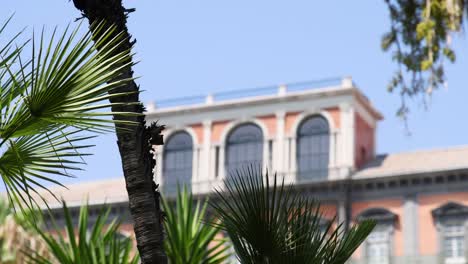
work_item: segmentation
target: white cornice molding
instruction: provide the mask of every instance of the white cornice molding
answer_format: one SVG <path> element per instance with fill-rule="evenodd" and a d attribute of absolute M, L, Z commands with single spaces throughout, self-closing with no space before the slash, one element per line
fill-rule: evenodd
<path fill-rule="evenodd" d="M 343 88 L 340 86 L 333 86 L 335 87 L 330 87 L 298 92 L 291 92 L 285 95 L 280 96 L 276 95 L 262 96 L 258 96 L 240 99 L 217 102 L 213 102 L 212 104 L 202 104 L 186 106 L 178 106 L 169 108 L 155 109 L 155 111 L 146 113 L 149 118 L 153 118 L 157 117 L 160 118 L 165 116 L 178 115 L 185 113 L 205 112 L 216 111 L 220 109 L 247 107 L 253 105 L 259 105 L 277 103 L 300 100 L 326 97 L 330 97 L 342 95 L 349 95 L 353 94 L 353 88 Z"/>
<path fill-rule="evenodd" d="M 322 109 L 335 107 L 344 102 L 351 104 L 353 99 L 352 93 L 337 96 L 312 98 L 297 98 L 293 101 L 255 104 L 244 106 L 239 105 L 238 107 L 230 108 L 221 108 L 215 111 L 193 111 L 175 113 L 165 116 L 157 116 L 153 115 L 147 116 L 148 121 L 155 119 L 163 120 L 165 125 L 169 127 L 176 126 L 184 126 L 198 123 L 202 123 L 206 120 L 219 121 L 226 121 L 243 119 L 245 120 L 267 115 L 273 115 L 279 111 L 290 112 L 302 112 L 306 110 L 315 109 Z"/>
<path fill-rule="evenodd" d="M 378 119 L 377 121 L 374 117 L 373 117 L 371 113 L 368 112 L 362 104 L 360 104 L 356 99 L 354 103 L 355 109 L 356 111 L 359 115 L 370 127 L 375 128 L 376 128 Z"/>

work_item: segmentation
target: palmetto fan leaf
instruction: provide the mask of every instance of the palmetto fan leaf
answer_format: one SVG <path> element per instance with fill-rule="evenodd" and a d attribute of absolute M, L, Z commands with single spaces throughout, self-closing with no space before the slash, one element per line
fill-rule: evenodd
<path fill-rule="evenodd" d="M 133 243 L 130 238 L 122 238 L 119 234 L 119 222 L 115 219 L 109 219 L 110 208 L 104 209 L 93 219 L 89 219 L 89 209 L 87 205 L 82 206 L 80 209 L 78 225 L 74 226 L 74 220 L 65 202 L 63 200 L 63 212 L 65 223 L 65 232 L 55 224 L 56 219 L 50 216 L 51 221 L 55 227 L 55 234 L 44 231 L 41 226 L 34 225 L 35 230 L 44 241 L 47 246 L 49 254 L 53 256 L 52 260 L 31 252 L 26 252 L 29 257 L 29 263 L 44 264 L 51 264 L 55 263 L 68 264 L 136 264 L 140 260 L 133 247 Z"/>
<path fill-rule="evenodd" d="M 49 129 L 58 125 L 68 125 L 82 129 L 97 130 L 113 127 L 108 125 L 113 121 L 101 117 L 110 115 L 110 113 L 98 111 L 116 104 L 106 103 L 109 98 L 119 96 L 124 96 L 125 93 L 108 95 L 109 91 L 129 80 L 115 80 L 120 74 L 120 69 L 129 65 L 129 50 L 112 55 L 121 41 L 119 37 L 111 39 L 109 36 L 113 28 L 107 30 L 96 43 L 102 47 L 98 52 L 93 44 L 91 33 L 87 33 L 81 38 L 77 40 L 78 28 L 69 33 L 69 28 L 57 39 L 55 30 L 47 45 L 42 33 L 38 44 L 33 40 L 33 50 L 39 50 L 33 53 L 34 59 L 29 63 L 30 67 L 16 66 L 19 70 L 13 72 L 13 67 L 9 67 L 6 80 L 2 86 L 2 114 L 3 121 L 0 127 L 0 137 L 5 138 L 15 137 L 32 134 Z"/>
<path fill-rule="evenodd" d="M 18 33 L 7 41 L 7 43 L 3 44 L 0 48 L 0 69 L 1 69 L 0 73 L 2 73 L 4 68 L 5 69 L 9 62 L 14 61 L 18 56 L 21 50 L 24 45 L 20 45 L 15 48 L 13 48 L 14 41 L 15 41 L 20 34 L 21 33 Z M 8 24 L 11 21 L 12 17 L 8 18 L 6 22 L 1 25 L 0 26 L 0 34 L 1 36 L 4 32 Z"/>
<path fill-rule="evenodd" d="M 48 189 L 43 185 L 49 183 L 62 185 L 51 175 L 71 176 L 71 171 L 80 169 L 80 166 L 83 162 L 77 158 L 89 154 L 78 152 L 82 149 L 91 146 L 80 144 L 80 142 L 89 139 L 91 136 L 80 136 L 78 131 L 66 132 L 60 129 L 41 134 L 24 136 L 6 141 L 4 154 L 0 158 L 0 174 L 4 182 L 10 197 L 16 205 L 25 205 L 30 208 L 37 203 L 36 199 L 40 198 L 39 191 Z"/>
<path fill-rule="evenodd" d="M 115 28 L 105 28 L 100 24 L 94 26 L 101 34 L 97 37 L 88 32 L 80 37 L 79 27 L 73 30 L 67 29 L 60 35 L 55 29 L 49 39 L 43 30 L 38 38 L 33 37 L 29 43 L 15 44 L 16 36 L 0 47 L 0 175 L 14 205 L 32 207 L 41 197 L 39 189 L 48 190 L 45 186 L 49 183 L 60 184 L 56 176 L 71 176 L 72 171 L 79 170 L 83 162 L 82 157 L 88 153 L 81 153 L 82 149 L 89 147 L 84 141 L 92 137 L 94 132 L 112 131 L 114 121 L 109 118 L 111 114 L 132 115 L 136 113 L 110 113 L 109 108 L 121 103 L 107 103 L 110 98 L 129 95 L 126 93 L 108 94 L 111 90 L 129 81 L 119 77 L 121 69 L 131 63 L 131 51 L 115 52 L 123 39 L 121 33 L 112 38 Z M 32 47 L 32 59 L 24 61 L 22 54 L 25 47 Z M 4 30 L 6 24 L 0 28 L 0 35 Z"/>
<path fill-rule="evenodd" d="M 319 204 L 295 191 L 291 186 L 285 186 L 283 182 L 278 184 L 276 174 L 271 184 L 268 173 L 263 177 L 261 169 L 252 167 L 248 167 L 238 171 L 227 180 L 225 190 L 217 190 L 216 199 L 210 203 L 220 217 L 220 226 L 228 233 L 240 262 L 244 264 L 277 264 L 285 263 L 344 264 L 372 230 L 375 224 L 369 221 L 365 221 L 345 232 L 342 226 L 334 227 L 334 219 L 327 225 L 322 224 Z"/>

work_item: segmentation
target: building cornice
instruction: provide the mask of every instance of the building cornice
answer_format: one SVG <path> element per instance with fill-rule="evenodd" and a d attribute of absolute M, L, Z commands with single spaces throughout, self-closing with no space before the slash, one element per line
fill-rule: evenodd
<path fill-rule="evenodd" d="M 185 114 L 201 113 L 217 111 L 221 110 L 232 109 L 254 106 L 264 105 L 301 100 L 317 99 L 327 97 L 331 97 L 343 95 L 354 95 L 353 88 L 343 88 L 339 86 L 334 86 L 298 92 L 290 92 L 285 95 L 275 95 L 251 97 L 240 99 L 223 101 L 219 102 L 214 102 L 210 104 L 202 104 L 186 106 L 179 106 L 168 108 L 156 109 L 153 111 L 147 113 L 148 118 L 159 118 L 169 116 L 177 116 Z"/>

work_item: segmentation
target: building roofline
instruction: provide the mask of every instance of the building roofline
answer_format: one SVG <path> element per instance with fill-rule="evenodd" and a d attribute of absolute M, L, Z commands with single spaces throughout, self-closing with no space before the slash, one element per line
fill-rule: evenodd
<path fill-rule="evenodd" d="M 468 167 L 448 167 L 443 169 L 431 170 L 422 170 L 407 172 L 402 171 L 393 173 L 381 174 L 375 174 L 371 176 L 358 177 L 359 171 L 351 172 L 350 177 L 343 179 L 329 180 L 317 182 L 309 182 L 299 183 L 295 186 L 298 190 L 307 189 L 311 187 L 330 186 L 340 186 L 350 184 L 360 184 L 368 182 L 386 181 L 393 180 L 400 180 L 404 179 L 408 181 L 415 178 L 426 177 L 434 177 L 442 175 L 457 175 L 461 173 L 468 173 Z M 122 181 L 123 177 L 121 178 L 113 178 L 88 182 L 80 182 L 66 185 L 67 188 L 58 186 L 51 189 L 53 191 L 61 191 L 63 195 L 67 192 L 73 192 L 75 188 L 83 192 L 83 188 L 78 188 L 88 185 L 93 185 L 101 183 L 111 183 L 120 182 L 124 192 L 117 195 L 112 195 L 105 197 L 100 197 L 96 199 L 91 198 L 87 199 L 86 193 L 82 193 L 72 199 L 67 199 L 66 194 L 63 198 L 66 200 L 68 207 L 77 207 L 87 201 L 90 206 L 96 205 L 107 204 L 109 205 L 114 204 L 128 203 L 127 193 L 124 190 L 126 185 Z M 56 209 L 62 207 L 61 203 L 55 200 L 49 200 L 48 203 L 50 209 Z M 214 193 L 195 193 L 193 198 L 200 199 L 211 195 Z M 41 205 L 41 209 L 46 209 L 46 205 Z M 93 196 L 91 192 L 89 196 Z"/>
<path fill-rule="evenodd" d="M 440 147 L 434 147 L 423 149 L 409 150 L 405 151 L 401 151 L 390 153 L 380 153 L 376 155 L 377 157 L 381 156 L 390 155 L 396 155 L 415 154 L 433 152 L 455 151 L 460 150 L 465 150 L 468 148 L 468 144 L 463 144 L 465 145 L 448 146 Z"/>
<path fill-rule="evenodd" d="M 374 107 L 370 101 L 367 96 L 365 96 L 361 90 L 358 88 L 356 87 L 352 90 L 354 90 L 354 94 L 360 104 L 362 104 L 367 111 L 377 120 L 383 120 L 384 118 L 384 116 Z"/>
<path fill-rule="evenodd" d="M 186 113 L 215 111 L 220 109 L 233 108 L 243 106 L 274 103 L 294 100 L 305 97 L 312 98 L 319 98 L 328 96 L 347 95 L 351 95 L 357 98 L 357 102 L 363 105 L 368 112 L 379 121 L 383 118 L 382 114 L 373 106 L 361 90 L 358 89 L 349 76 L 341 79 L 327 79 L 327 81 L 337 81 L 330 85 L 325 85 L 317 87 L 311 87 L 296 91 L 297 90 L 288 91 L 288 85 L 271 86 L 259 89 L 270 89 L 277 90 L 277 92 L 261 95 L 246 96 L 241 98 L 237 98 L 225 100 L 215 101 L 213 95 L 208 95 L 205 101 L 201 101 L 197 103 L 188 105 L 176 105 L 171 107 L 159 108 L 154 108 L 154 106 L 149 106 L 146 115 L 149 117 L 157 118 L 162 116 Z M 303 82 L 305 83 L 289 84 L 293 86 L 297 85 L 306 85 L 310 82 Z M 250 90 L 239 90 L 243 93 Z M 188 96 L 180 100 L 190 99 Z M 229 91 L 228 93 L 233 93 L 236 91 Z M 193 98 L 203 98 L 199 96 Z M 172 99 L 176 101 L 179 99 Z"/>
<path fill-rule="evenodd" d="M 356 179 L 365 179 L 382 177 L 403 176 L 436 172 L 447 172 L 455 170 L 459 170 L 468 169 L 468 164 L 462 157 L 468 153 L 468 145 L 460 146 L 428 149 L 424 150 L 417 150 L 395 153 L 377 155 L 374 159 L 370 160 L 354 173 L 353 178 Z"/>
<path fill-rule="evenodd" d="M 412 176 L 423 175 L 443 173 L 450 173 L 455 172 L 464 171 L 468 170 L 468 167 L 464 166 L 451 166 L 453 167 L 448 167 L 430 170 L 429 169 L 425 170 L 426 169 L 416 170 L 410 170 L 404 171 L 404 170 L 387 173 L 379 173 L 381 174 L 376 173 L 372 175 L 365 175 L 363 176 L 359 175 L 360 170 L 356 171 L 351 176 L 352 181 L 363 180 L 368 180 L 373 179 L 390 178 L 399 177 Z"/>

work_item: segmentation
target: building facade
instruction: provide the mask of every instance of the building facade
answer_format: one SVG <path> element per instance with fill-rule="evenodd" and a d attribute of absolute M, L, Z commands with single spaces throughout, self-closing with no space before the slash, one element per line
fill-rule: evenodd
<path fill-rule="evenodd" d="M 158 102 L 148 105 L 147 120 L 164 123 L 168 127 L 164 132 L 165 146 L 156 148 L 155 156 L 158 165 L 155 170 L 155 178 L 168 198 L 173 194 L 178 184 L 187 184 L 195 195 L 209 196 L 215 188 L 223 188 L 225 179 L 236 177 L 235 170 L 252 163 L 277 174 L 295 187 L 296 191 L 320 200 L 324 217 L 331 220 L 336 214 L 338 221 L 351 225 L 365 219 L 375 219 L 379 224 L 353 257 L 352 263 L 438 263 L 455 264 L 468 263 L 468 146 L 445 149 L 381 155 L 376 154 L 376 131 L 378 123 L 383 117 L 349 77 L 268 87 L 257 89 L 218 93 L 204 97 L 192 97 Z M 124 195 L 123 179 L 115 182 L 102 182 L 98 196 L 94 200 L 97 207 L 106 199 L 108 203 L 115 199 L 116 211 L 125 210 L 126 196 L 116 197 L 116 189 L 121 188 Z M 89 191 L 89 187 L 78 186 L 74 197 L 67 200 L 77 200 L 81 192 Z M 105 192 L 110 184 L 114 184 L 111 191 Z"/>

